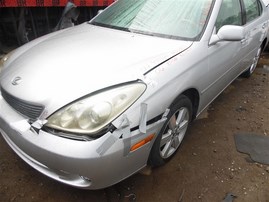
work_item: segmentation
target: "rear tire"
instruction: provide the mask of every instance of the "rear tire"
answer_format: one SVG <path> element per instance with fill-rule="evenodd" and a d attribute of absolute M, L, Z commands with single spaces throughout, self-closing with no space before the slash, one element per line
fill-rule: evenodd
<path fill-rule="evenodd" d="M 262 47 L 259 47 L 259 48 L 254 58 L 253 57 L 253 61 L 252 63 L 248 69 L 247 71 L 243 72 L 241 76 L 247 78 L 249 78 L 253 73 L 256 68 L 262 52 Z"/>
<path fill-rule="evenodd" d="M 168 113 L 167 119 L 159 133 L 155 141 L 151 150 L 148 163 L 152 166 L 160 166 L 162 165 L 172 158 L 178 149 L 186 133 L 188 128 L 191 121 L 192 113 L 192 104 L 189 98 L 181 94 L 176 101 L 171 105 L 169 115 Z"/>

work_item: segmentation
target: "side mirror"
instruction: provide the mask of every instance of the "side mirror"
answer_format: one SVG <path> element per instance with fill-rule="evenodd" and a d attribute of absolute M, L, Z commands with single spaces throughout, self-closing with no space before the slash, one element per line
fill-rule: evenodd
<path fill-rule="evenodd" d="M 213 34 L 210 40 L 209 45 L 213 45 L 221 41 L 242 41 L 240 40 L 244 39 L 244 28 L 242 26 L 230 25 L 224 25 L 224 26 L 220 28 L 217 34 Z"/>

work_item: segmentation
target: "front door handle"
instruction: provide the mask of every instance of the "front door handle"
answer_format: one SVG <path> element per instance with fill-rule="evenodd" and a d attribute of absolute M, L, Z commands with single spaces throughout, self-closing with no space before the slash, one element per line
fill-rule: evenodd
<path fill-rule="evenodd" d="M 241 40 L 241 44 L 245 44 L 247 42 L 247 38 L 245 38 Z"/>

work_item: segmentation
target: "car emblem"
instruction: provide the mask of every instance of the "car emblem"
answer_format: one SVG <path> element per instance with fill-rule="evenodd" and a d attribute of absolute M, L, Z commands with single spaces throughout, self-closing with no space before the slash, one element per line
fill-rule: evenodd
<path fill-rule="evenodd" d="M 12 81 L 12 85 L 18 85 L 22 80 L 22 78 L 20 77 L 15 77 Z"/>

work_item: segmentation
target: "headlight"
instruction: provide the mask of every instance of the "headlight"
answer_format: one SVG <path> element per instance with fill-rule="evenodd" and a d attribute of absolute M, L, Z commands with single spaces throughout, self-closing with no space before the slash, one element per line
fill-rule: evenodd
<path fill-rule="evenodd" d="M 9 58 L 13 52 L 12 50 L 11 52 L 10 52 L 2 57 L 0 60 L 0 74 L 2 70 L 4 66 L 4 65 Z"/>
<path fill-rule="evenodd" d="M 47 121 L 46 126 L 59 130 L 64 131 L 71 133 L 82 134 L 94 134 L 100 131 L 126 110 L 128 108 L 142 95 L 146 88 L 146 85 L 143 83 L 133 83 L 117 87 L 92 95 L 85 97 L 66 106 L 58 111 L 48 118 L 48 123 Z"/>

